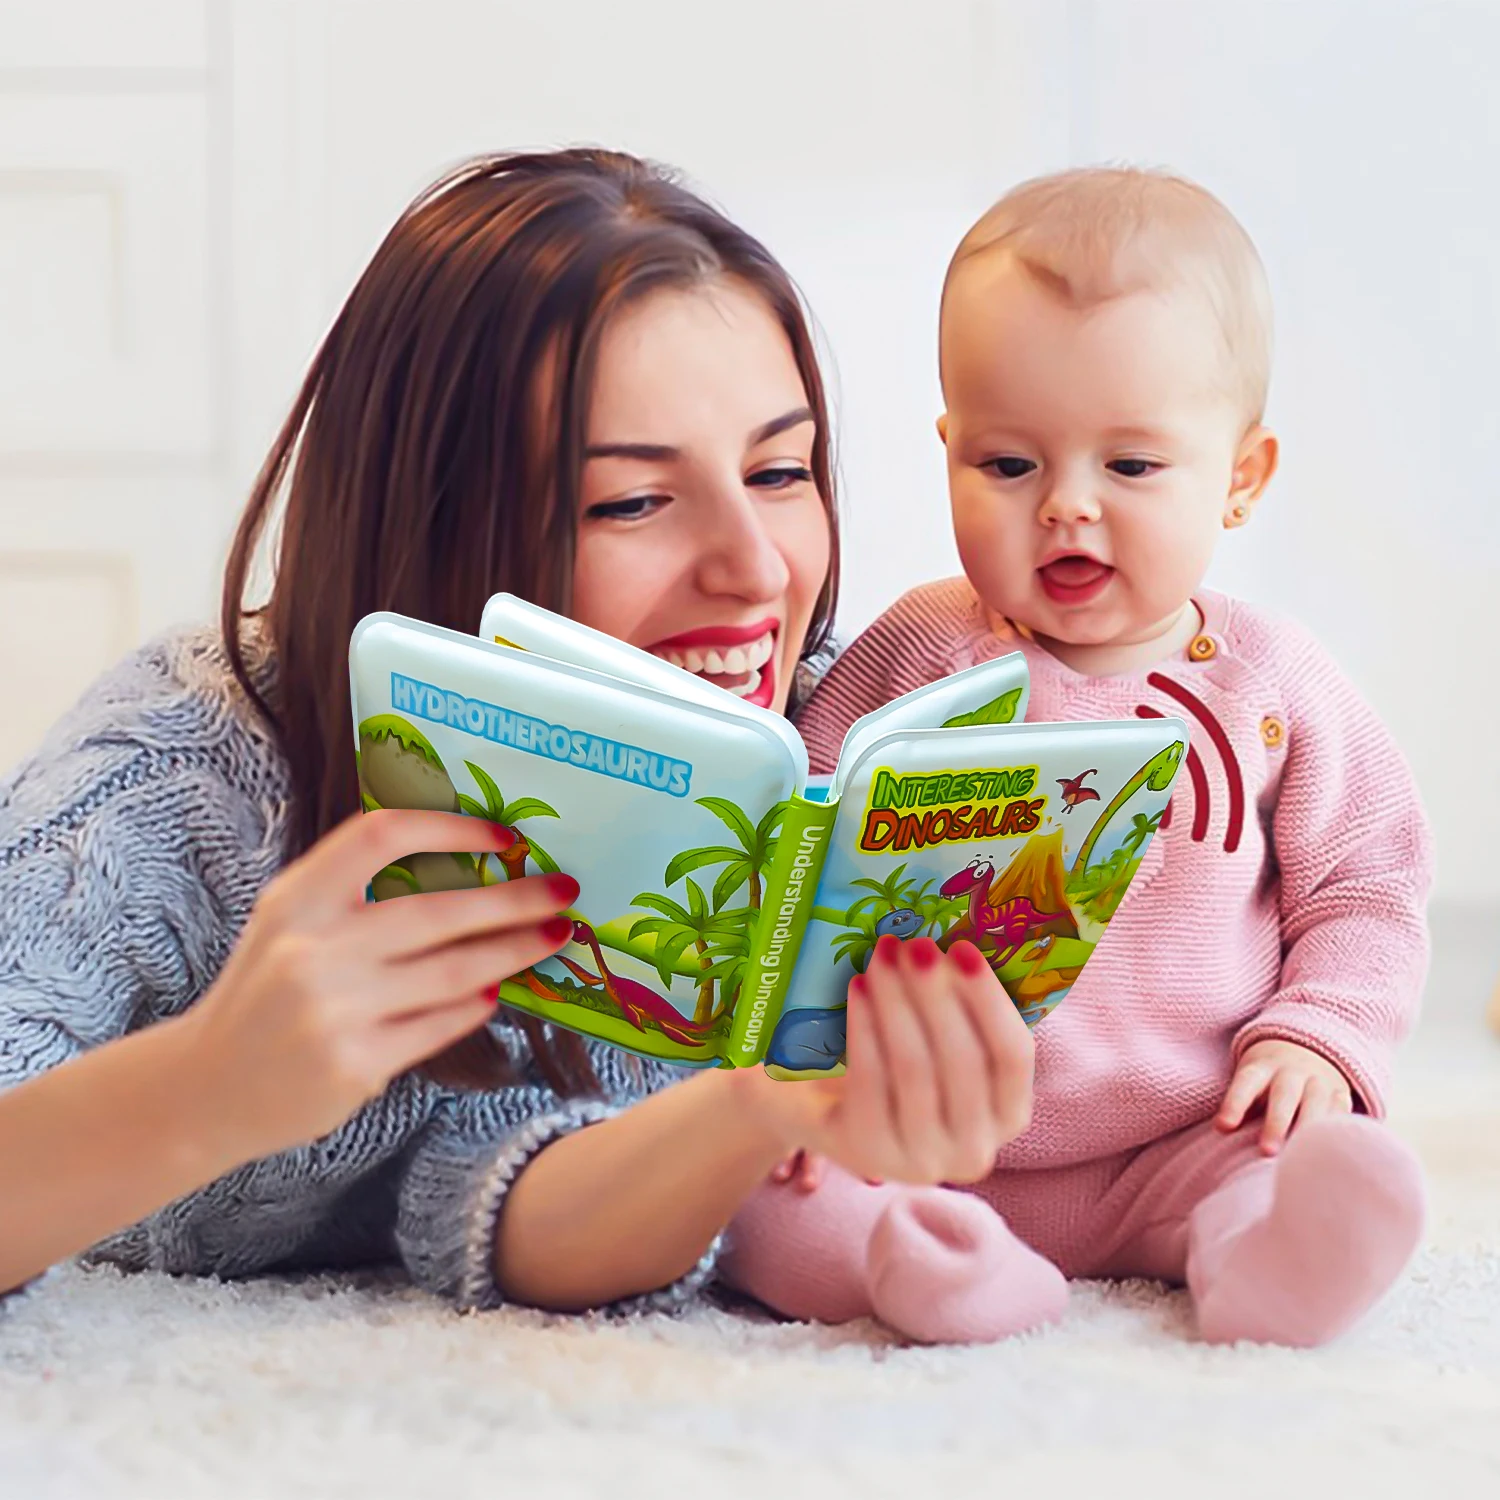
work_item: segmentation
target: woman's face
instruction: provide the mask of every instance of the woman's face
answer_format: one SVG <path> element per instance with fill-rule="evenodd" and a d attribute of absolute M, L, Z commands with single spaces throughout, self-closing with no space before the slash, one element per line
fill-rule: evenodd
<path fill-rule="evenodd" d="M 810 469 L 816 427 L 787 335 L 758 295 L 727 280 L 700 289 L 657 293 L 621 313 L 606 330 L 600 347 L 582 477 L 572 614 L 580 622 L 658 655 L 758 705 L 782 711 L 830 559 L 829 522 Z"/>

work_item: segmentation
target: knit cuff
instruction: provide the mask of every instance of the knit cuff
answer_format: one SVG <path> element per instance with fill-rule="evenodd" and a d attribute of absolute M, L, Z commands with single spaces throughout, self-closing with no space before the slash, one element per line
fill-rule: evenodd
<path fill-rule="evenodd" d="M 495 1247 L 498 1220 L 509 1191 L 519 1174 L 544 1148 L 564 1136 L 618 1114 L 620 1108 L 593 1102 L 580 1102 L 551 1114 L 537 1117 L 518 1129 L 486 1163 L 471 1199 L 462 1273 L 456 1301 L 461 1311 L 489 1310 L 502 1305 L 505 1299 L 495 1279 Z M 696 1265 L 679 1280 L 662 1288 L 620 1300 L 596 1311 L 619 1316 L 652 1311 L 675 1311 L 693 1298 L 714 1274 L 723 1236 L 717 1236 Z"/>
<path fill-rule="evenodd" d="M 1340 1070 L 1355 1096 L 1355 1107 L 1376 1119 L 1386 1118 L 1389 1067 L 1369 1037 L 1326 1009 L 1305 1002 L 1275 1001 L 1242 1028 L 1234 1040 L 1233 1061 L 1236 1069 L 1244 1052 L 1257 1043 L 1269 1040 L 1280 1040 L 1300 1045 L 1324 1058 Z"/>

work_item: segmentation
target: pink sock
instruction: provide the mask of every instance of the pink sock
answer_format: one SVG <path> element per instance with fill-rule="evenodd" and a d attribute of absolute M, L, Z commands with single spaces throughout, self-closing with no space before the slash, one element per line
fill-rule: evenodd
<path fill-rule="evenodd" d="M 1057 1319 L 1065 1306 L 1068 1286 L 1060 1271 L 1017 1239 L 988 1205 L 968 1194 L 945 1188 L 873 1187 L 831 1166 L 823 1183 L 811 1194 L 791 1185 L 765 1184 L 735 1218 L 719 1271 L 726 1281 L 786 1316 L 833 1324 L 872 1314 L 900 1335 L 917 1342 L 987 1343 Z"/>
<path fill-rule="evenodd" d="M 1321 1345 L 1343 1334 L 1389 1290 L 1420 1242 L 1426 1193 L 1416 1155 L 1385 1128 L 1360 1115 L 1320 1120 L 1294 1131 L 1279 1157 L 1247 1167 L 1197 1206 L 1190 1218 L 1187 1274 L 1202 1338 L 1212 1343 L 1251 1341 L 1305 1347 Z"/>

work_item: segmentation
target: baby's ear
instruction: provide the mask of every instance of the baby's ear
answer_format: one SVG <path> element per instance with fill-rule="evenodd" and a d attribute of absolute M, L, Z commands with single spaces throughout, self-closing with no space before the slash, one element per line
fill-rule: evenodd
<path fill-rule="evenodd" d="M 948 428 L 948 419 L 946 411 L 938 416 L 936 423 L 936 429 L 940 440 L 946 447 Z"/>
<path fill-rule="evenodd" d="M 1279 458 L 1279 441 L 1269 429 L 1257 424 L 1246 435 L 1238 448 L 1225 505 L 1223 523 L 1226 529 L 1236 528 L 1244 524 L 1275 473 Z"/>

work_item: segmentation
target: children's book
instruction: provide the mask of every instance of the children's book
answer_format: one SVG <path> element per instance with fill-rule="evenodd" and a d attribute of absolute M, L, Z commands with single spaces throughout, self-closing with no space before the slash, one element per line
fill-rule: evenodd
<path fill-rule="evenodd" d="M 884 935 L 976 944 L 1029 1025 L 1040 1021 L 1068 994 L 1120 904 L 1162 818 L 1189 738 L 1181 719 L 1027 725 L 1027 667 L 1019 652 L 971 668 L 902 696 L 850 726 L 833 776 L 809 781 L 806 749 L 790 723 L 663 660 L 504 594 L 488 602 L 478 638 L 386 613 L 361 620 L 350 642 L 351 691 L 363 806 L 459 810 L 511 828 L 517 840 L 504 854 L 414 853 L 373 877 L 370 898 L 489 884 L 562 868 L 580 882 L 572 941 L 561 953 L 500 984 L 503 1003 L 647 1057 L 687 1066 L 764 1066 L 779 1079 L 826 1077 L 843 1071 L 846 988 Z"/>

